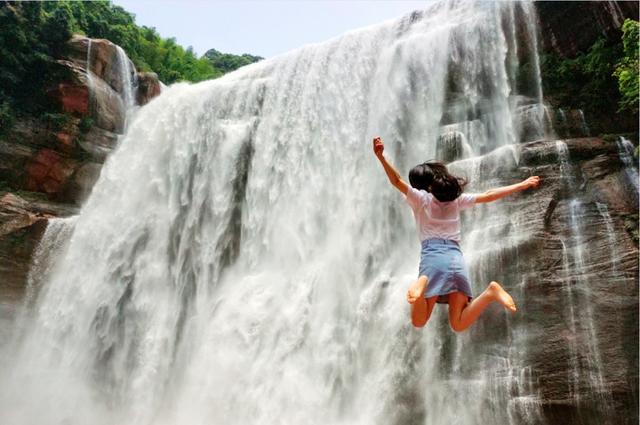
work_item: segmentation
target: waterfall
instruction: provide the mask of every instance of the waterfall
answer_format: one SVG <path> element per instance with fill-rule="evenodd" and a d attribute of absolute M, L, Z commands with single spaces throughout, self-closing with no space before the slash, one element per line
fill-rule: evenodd
<path fill-rule="evenodd" d="M 639 190 L 639 180 L 637 160 L 634 159 L 634 147 L 630 140 L 620 136 L 617 141 L 618 151 L 620 159 L 625 167 L 625 172 L 630 184 L 632 185 L 637 196 Z"/>
<path fill-rule="evenodd" d="M 590 288 L 593 274 L 590 269 L 593 265 L 588 253 L 589 242 L 585 241 L 583 222 L 602 222 L 604 229 L 611 251 L 612 278 L 617 273 L 618 257 L 612 220 L 605 204 L 595 202 L 595 209 L 602 220 L 591 220 L 584 218 L 589 214 L 596 214 L 581 198 L 580 189 L 575 175 L 577 171 L 571 166 L 569 150 L 565 142 L 556 140 L 556 147 L 558 154 L 560 176 L 566 183 L 568 210 L 567 216 L 569 234 L 559 239 L 562 249 L 562 276 L 567 326 L 569 331 L 568 342 L 569 353 L 567 382 L 570 392 L 578 404 L 584 406 L 598 406 L 594 418 L 605 419 L 611 408 L 611 393 L 604 380 L 604 364 L 598 341 L 594 316 L 594 296 Z M 582 400 L 580 389 L 585 385 L 589 386 L 590 400 Z"/>
<path fill-rule="evenodd" d="M 371 136 L 382 134 L 390 160 L 403 170 L 436 154 L 438 136 L 455 127 L 473 152 L 451 166 L 470 177 L 473 191 L 489 185 L 503 166 L 515 164 L 522 126 L 540 126 L 517 117 L 523 96 L 516 91 L 514 46 L 535 55 L 536 26 L 531 2 L 434 2 L 422 11 L 244 67 L 215 81 L 173 85 L 138 111 L 74 224 L 72 234 L 28 310 L 0 376 L 0 422 L 14 424 L 357 424 L 540 424 L 540 398 L 526 354 L 534 339 L 523 320 L 492 312 L 469 333 L 458 335 L 449 331 L 444 309 L 437 311 L 424 331 L 411 329 L 404 293 L 417 272 L 419 248 L 409 211 L 372 158 Z M 472 270 L 475 294 L 492 279 L 507 279 L 507 263 L 533 234 L 530 216 L 504 203 L 475 208 L 465 219 L 464 250 Z M 504 282 L 526 312 L 524 280 Z M 516 39 L 516 19 L 525 19 L 528 44 Z M 540 101 L 539 77 L 535 77 L 532 104 Z"/>
<path fill-rule="evenodd" d="M 618 271 L 619 259 L 618 247 L 616 237 L 616 233 L 614 228 L 613 221 L 610 215 L 606 204 L 598 202 L 596 202 L 596 207 L 602 218 L 604 223 L 607 235 L 608 241 L 609 246 L 611 251 L 611 268 L 612 276 L 616 275 Z"/>
<path fill-rule="evenodd" d="M 135 93 L 135 87 L 137 84 L 137 76 L 129 58 L 121 47 L 116 45 L 118 74 L 121 87 L 120 93 L 125 113 L 125 131 L 129 120 L 136 106 Z"/>
<path fill-rule="evenodd" d="M 580 118 L 580 123 L 583 134 L 587 137 L 591 136 L 590 135 L 590 130 L 588 126 L 582 109 L 578 109 L 578 113 Z"/>

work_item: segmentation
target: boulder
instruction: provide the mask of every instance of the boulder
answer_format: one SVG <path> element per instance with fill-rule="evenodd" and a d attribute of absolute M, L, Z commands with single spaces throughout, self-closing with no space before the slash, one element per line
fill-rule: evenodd
<path fill-rule="evenodd" d="M 26 166 L 35 153 L 35 148 L 24 145 L 13 143 L 8 143 L 0 141 L 0 180 L 5 182 L 13 188 L 23 188 L 26 180 Z"/>
<path fill-rule="evenodd" d="M 556 108 L 550 115 L 553 128 L 558 136 L 563 139 L 581 137 L 590 137 L 590 130 L 586 122 L 583 111 L 578 109 L 568 109 Z"/>
<path fill-rule="evenodd" d="M 123 133 L 126 110 L 121 96 L 109 85 L 101 79 L 94 78 L 75 63 L 59 59 L 58 63 L 67 65 L 72 79 L 57 84 L 48 91 L 49 96 L 63 111 L 79 117 L 91 119 L 95 126 L 112 132 Z"/>
<path fill-rule="evenodd" d="M 122 50 L 119 46 L 106 39 L 92 39 L 75 33 L 67 44 L 68 50 L 67 56 L 75 64 L 86 72 L 90 72 L 94 76 L 108 84 L 113 90 L 122 95 L 125 91 L 127 82 L 131 85 L 135 80 L 135 66 Z"/>
<path fill-rule="evenodd" d="M 32 157 L 27 161 L 26 168 L 26 189 L 30 191 L 42 192 L 52 197 L 56 197 L 64 188 L 67 183 L 69 178 L 74 172 L 78 165 L 76 161 L 65 157 L 53 150 L 49 149 L 41 149 Z"/>
<path fill-rule="evenodd" d="M 82 150 L 90 155 L 93 160 L 102 163 L 117 145 L 119 134 L 106 130 L 96 126 L 93 126 L 89 131 L 81 136 L 79 140 L 79 144 Z"/>
<path fill-rule="evenodd" d="M 153 98 L 159 95 L 161 91 L 161 86 L 157 74 L 150 72 L 143 72 L 138 74 L 138 84 L 136 98 L 137 104 L 141 106 L 146 104 Z"/>
<path fill-rule="evenodd" d="M 458 131 L 450 130 L 440 135 L 437 141 L 436 148 L 436 158 L 440 161 L 447 163 L 463 158 L 465 153 L 465 146 L 467 143 L 464 134 Z"/>
<path fill-rule="evenodd" d="M 77 168 L 69 180 L 61 197 L 62 200 L 71 203 L 82 204 L 89 195 L 100 174 L 102 164 L 90 162 L 86 162 Z"/>

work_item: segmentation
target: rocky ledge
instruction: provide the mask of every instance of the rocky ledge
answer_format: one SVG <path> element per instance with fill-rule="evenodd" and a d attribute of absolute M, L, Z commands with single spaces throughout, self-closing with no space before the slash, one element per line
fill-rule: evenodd
<path fill-rule="evenodd" d="M 121 48 L 107 40 L 95 40 L 76 35 L 68 43 L 66 56 L 58 60 L 59 64 L 67 69 L 69 78 L 55 83 L 43 95 L 51 99 L 60 112 L 44 117 L 32 117 L 19 120 L 8 134 L 0 137 L 0 178 L 11 190 L 43 193 L 51 200 L 80 205 L 89 193 L 99 174 L 103 162 L 116 145 L 119 137 L 123 132 L 128 111 L 148 102 L 160 93 L 160 83 L 154 73 L 137 73 L 133 65 Z"/>
<path fill-rule="evenodd" d="M 637 158 L 629 161 L 629 149 L 623 150 L 622 142 L 591 137 L 560 140 L 539 140 L 520 145 L 514 150 L 496 150 L 479 159 L 461 160 L 450 164 L 458 173 L 473 169 L 479 173 L 478 181 L 491 186 L 507 185 L 533 175 L 539 175 L 543 182 L 538 189 L 510 197 L 497 203 L 478 207 L 464 220 L 474 220 L 473 231 L 482 233 L 483 227 L 497 229 L 504 241 L 497 245 L 488 240 L 486 249 L 470 263 L 474 281 L 485 282 L 497 278 L 513 294 L 519 304 L 518 314 L 501 326 L 492 318 L 490 327 L 477 326 L 472 336 L 481 342 L 478 349 L 483 350 L 494 340 L 501 347 L 507 335 L 514 335 L 513 348 L 527 369 L 520 372 L 526 391 L 512 393 L 515 415 L 523 414 L 515 422 L 528 423 L 596 425 L 609 424 L 629 425 L 638 423 L 638 223 Z M 497 379 L 497 391 L 504 391 L 504 380 Z M 544 419 L 538 420 L 530 416 L 535 411 L 540 411 Z M 493 214 L 491 208 L 502 208 L 503 215 Z M 488 269 L 492 275 L 482 275 Z"/>
<path fill-rule="evenodd" d="M 53 217 L 66 217 L 77 213 L 81 204 L 88 195 L 99 176 L 103 162 L 116 145 L 119 137 L 124 130 L 127 113 L 147 103 L 161 92 L 161 85 L 155 73 L 137 72 L 133 64 L 120 47 L 107 40 L 88 38 L 76 34 L 67 44 L 66 54 L 56 61 L 67 70 L 67 79 L 54 82 L 42 96 L 48 96 L 57 108 L 55 112 L 39 117 L 24 117 L 18 120 L 10 131 L 0 137 L 0 303 L 18 299 L 23 292 L 32 255 L 49 219 Z"/>

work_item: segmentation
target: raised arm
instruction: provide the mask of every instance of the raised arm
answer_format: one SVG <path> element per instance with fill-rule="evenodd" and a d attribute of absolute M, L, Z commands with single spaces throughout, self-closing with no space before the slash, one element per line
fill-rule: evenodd
<path fill-rule="evenodd" d="M 397 170 L 390 164 L 387 161 L 383 154 L 384 146 L 382 141 L 380 137 L 373 138 L 373 145 L 374 153 L 381 163 L 389 179 L 390 183 L 402 193 L 405 194 L 407 193 L 409 187 L 407 183 L 402 180 Z"/>
<path fill-rule="evenodd" d="M 530 188 L 534 188 L 539 185 L 540 179 L 538 176 L 533 176 L 519 183 L 489 190 L 481 194 L 476 196 L 476 203 L 485 203 L 494 201 L 502 198 L 508 195 Z"/>

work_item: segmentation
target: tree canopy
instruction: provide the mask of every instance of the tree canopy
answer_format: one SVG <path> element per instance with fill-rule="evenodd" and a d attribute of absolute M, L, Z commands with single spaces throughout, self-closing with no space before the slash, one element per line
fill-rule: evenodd
<path fill-rule="evenodd" d="M 638 113 L 639 91 L 639 74 L 640 70 L 639 61 L 639 50 L 640 22 L 629 19 L 626 19 L 622 27 L 623 35 L 622 37 L 624 54 L 622 58 L 616 65 L 614 74 L 618 80 L 618 86 L 621 96 L 620 105 L 620 109 Z"/>

